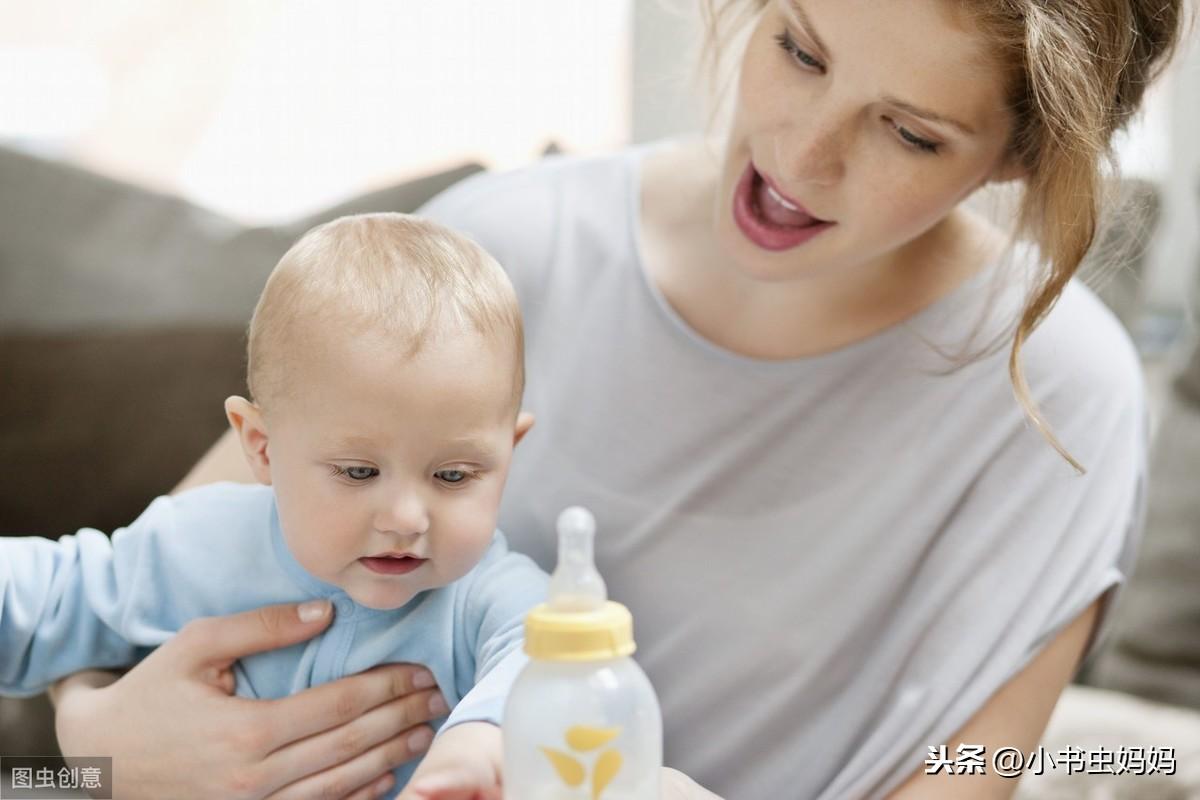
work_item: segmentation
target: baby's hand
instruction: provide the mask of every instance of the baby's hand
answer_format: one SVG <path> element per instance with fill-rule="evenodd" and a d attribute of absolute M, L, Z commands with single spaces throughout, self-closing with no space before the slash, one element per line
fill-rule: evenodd
<path fill-rule="evenodd" d="M 501 787 L 496 781 L 479 781 L 480 776 L 469 769 L 457 768 L 432 774 L 410 784 L 401 796 L 401 800 L 479 800 L 501 800 Z"/>
<path fill-rule="evenodd" d="M 501 769 L 503 753 L 500 729 L 493 724 L 474 722 L 457 725 L 441 734 L 435 741 L 398 800 L 501 800 Z"/>

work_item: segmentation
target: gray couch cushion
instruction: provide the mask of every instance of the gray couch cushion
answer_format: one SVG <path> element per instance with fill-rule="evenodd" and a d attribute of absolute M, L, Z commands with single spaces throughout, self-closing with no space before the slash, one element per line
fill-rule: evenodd
<path fill-rule="evenodd" d="M 0 485 L 0 535 L 32 534 L 58 536 L 86 525 L 108 531 L 131 522 L 154 496 L 168 492 L 226 428 L 222 402 L 229 394 L 244 393 L 244 337 L 240 327 L 231 327 L 52 334 L 12 334 L 0 336 L 0 364 L 7 390 L 0 393 L 0 451 L 11 466 Z"/>
<path fill-rule="evenodd" d="M 442 189 L 481 168 L 470 164 L 396 185 L 352 199 L 307 218 L 272 227 L 249 227 L 175 197 L 153 192 L 71 166 L 0 148 L 0 320 L 6 330 L 69 330 L 99 326 L 137 328 L 158 325 L 245 325 L 266 275 L 287 247 L 311 225 L 346 214 L 367 211 L 412 211 Z"/>

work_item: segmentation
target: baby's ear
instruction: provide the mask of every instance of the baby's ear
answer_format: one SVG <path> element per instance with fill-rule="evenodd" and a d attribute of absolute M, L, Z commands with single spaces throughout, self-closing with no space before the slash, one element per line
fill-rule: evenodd
<path fill-rule="evenodd" d="M 264 418 L 259 407 L 245 398 L 238 396 L 232 396 L 226 399 L 224 406 L 227 418 L 238 439 L 251 470 L 257 480 L 264 484 L 271 485 L 270 461 L 267 448 L 268 442 L 268 434 Z"/>
<path fill-rule="evenodd" d="M 535 420 L 534 415 L 526 411 L 521 411 L 518 415 L 514 430 L 514 446 L 519 443 L 533 425 Z"/>

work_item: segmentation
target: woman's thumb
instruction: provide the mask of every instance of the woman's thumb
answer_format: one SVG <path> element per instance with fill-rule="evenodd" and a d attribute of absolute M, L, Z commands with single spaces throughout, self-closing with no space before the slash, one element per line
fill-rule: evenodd
<path fill-rule="evenodd" d="M 189 656 L 207 663 L 231 661 L 252 654 L 281 648 L 309 639 L 326 628 L 332 619 L 332 608 L 329 600 L 313 600 L 298 604 L 273 605 L 225 616 L 201 618 L 188 623 L 175 638 L 175 649 L 185 657 Z"/>

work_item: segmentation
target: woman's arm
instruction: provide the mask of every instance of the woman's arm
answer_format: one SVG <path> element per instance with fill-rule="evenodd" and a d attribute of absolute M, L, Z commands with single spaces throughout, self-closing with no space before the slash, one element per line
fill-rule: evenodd
<path fill-rule="evenodd" d="M 662 771 L 661 792 L 662 800 L 722 800 L 718 796 L 707 790 L 679 771 L 665 767 Z"/>
<path fill-rule="evenodd" d="M 960 743 L 985 746 L 985 754 L 992 754 L 999 748 L 1012 747 L 1026 754 L 1037 747 L 1060 694 L 1076 671 L 1096 622 L 1100 603 L 1098 599 L 1053 639 L 1024 669 L 1011 679 L 947 742 L 948 752 L 953 753 Z M 980 775 L 946 774 L 926 775 L 924 765 L 890 796 L 888 800 L 986 800 L 1011 798 L 1020 779 L 997 776 L 985 758 L 987 773 Z"/>
<path fill-rule="evenodd" d="M 201 458 L 177 486 L 173 489 L 172 494 L 219 481 L 233 481 L 241 483 L 255 483 L 256 480 L 252 474 L 236 438 L 231 430 L 227 430 Z"/>
<path fill-rule="evenodd" d="M 64 680 L 55 690 L 58 741 L 65 756 L 112 756 L 115 796 L 131 800 L 142 798 L 281 800 L 320 797 L 362 800 L 380 796 L 392 787 L 391 769 L 427 750 L 433 734 L 426 721 L 444 715 L 446 708 L 427 671 L 414 665 L 387 665 L 278 700 L 252 700 L 233 696 L 232 663 L 241 656 L 302 642 L 324 630 L 332 618 L 328 603 L 317 603 L 302 619 L 300 612 L 310 604 L 274 606 L 225 617 L 196 620 L 114 683 L 112 674 L 89 672 Z"/>

